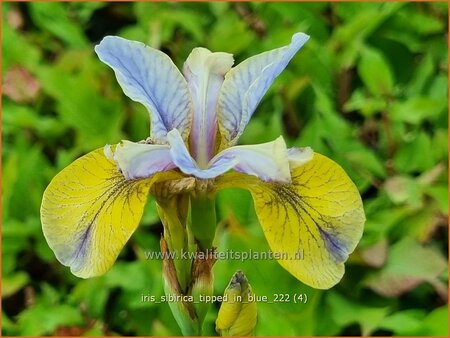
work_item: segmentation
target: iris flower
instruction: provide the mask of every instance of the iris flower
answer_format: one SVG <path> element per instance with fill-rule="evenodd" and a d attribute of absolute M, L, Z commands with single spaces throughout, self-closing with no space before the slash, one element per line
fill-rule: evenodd
<path fill-rule="evenodd" d="M 163 196 L 187 196 L 188 205 L 195 203 L 195 198 L 204 195 L 212 200 L 217 192 L 226 188 L 242 188 L 250 191 L 258 218 L 268 243 L 272 251 L 288 253 L 289 257 L 280 254 L 279 264 L 300 281 L 317 288 L 329 288 L 338 282 L 344 274 L 344 263 L 355 248 L 362 234 L 365 217 L 360 196 L 356 187 L 339 165 L 308 147 L 288 148 L 282 136 L 271 142 L 253 145 L 237 145 L 238 140 L 268 88 L 310 37 L 302 33 L 296 33 L 288 45 L 251 57 L 234 67 L 233 55 L 227 53 L 210 51 L 204 48 L 195 48 L 188 57 L 181 73 L 166 54 L 141 43 L 112 36 L 106 37 L 94 48 L 100 60 L 112 68 L 123 91 L 131 99 L 144 105 L 150 114 L 151 130 L 149 138 L 139 142 L 123 141 L 119 144 L 95 150 L 76 160 L 54 177 L 44 194 L 41 209 L 43 231 L 49 245 L 61 263 L 70 267 L 73 274 L 85 278 L 101 275 L 110 269 L 125 244 L 138 226 L 149 194 L 154 194 L 157 199 Z M 201 223 L 195 233 L 200 249 L 206 249 L 212 241 L 203 241 Z M 303 259 L 295 259 L 297 252 L 304 252 Z M 180 215 L 185 211 L 175 210 Z"/>

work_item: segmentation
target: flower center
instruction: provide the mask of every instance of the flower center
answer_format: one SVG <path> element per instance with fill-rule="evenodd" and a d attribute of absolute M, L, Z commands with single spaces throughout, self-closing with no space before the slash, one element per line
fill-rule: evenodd
<path fill-rule="evenodd" d="M 199 167 L 203 169 L 207 168 L 209 160 L 214 156 L 215 143 L 217 128 L 217 102 L 225 74 L 230 70 L 234 61 L 231 54 L 221 52 L 213 53 L 204 48 L 195 48 L 191 53 L 187 59 L 183 69 L 191 94 L 194 108 L 193 121 L 190 137 L 190 146 L 192 157 L 196 160 Z"/>

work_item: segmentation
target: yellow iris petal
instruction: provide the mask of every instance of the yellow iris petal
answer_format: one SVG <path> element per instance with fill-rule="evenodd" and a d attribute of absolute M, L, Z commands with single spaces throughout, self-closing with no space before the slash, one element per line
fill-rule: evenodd
<path fill-rule="evenodd" d="M 257 214 L 270 247 L 281 266 L 301 281 L 313 287 L 323 289 L 330 288 L 340 280 L 344 273 L 344 263 L 359 241 L 362 235 L 365 218 L 361 197 L 356 187 L 341 167 L 325 156 L 316 153 L 311 161 L 292 170 L 292 184 L 270 183 L 264 182 L 254 177 L 238 173 L 230 173 L 217 179 L 218 188 L 237 187 L 248 189 L 252 194 Z"/>
<path fill-rule="evenodd" d="M 78 159 L 60 172 L 51 182 L 44 193 L 41 208 L 41 220 L 44 234 L 50 247 L 54 252 L 59 261 L 63 264 L 70 267 L 73 274 L 79 277 L 86 278 L 100 275 L 108 271 L 116 259 L 120 251 L 137 227 L 141 218 L 150 187 L 154 182 L 171 178 L 180 175 L 174 172 L 164 172 L 158 173 L 147 179 L 135 180 L 126 180 L 113 161 L 106 158 L 102 149 L 98 149 Z"/>

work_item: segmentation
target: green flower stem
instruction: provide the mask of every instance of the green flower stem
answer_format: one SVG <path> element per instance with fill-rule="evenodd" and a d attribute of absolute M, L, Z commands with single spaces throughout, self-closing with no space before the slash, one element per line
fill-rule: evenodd
<path fill-rule="evenodd" d="M 201 297 L 213 295 L 213 280 L 212 267 L 215 261 L 213 256 L 205 255 L 201 256 L 201 252 L 205 254 L 207 250 L 212 250 L 212 244 L 214 239 L 216 226 L 215 199 L 204 191 L 192 193 L 194 194 L 168 198 L 161 198 L 157 199 L 158 212 L 164 225 L 164 237 L 161 241 L 161 252 L 173 252 L 178 254 L 164 260 L 164 278 L 166 295 L 193 296 L 194 302 L 168 302 L 171 310 L 184 335 L 197 336 L 201 334 L 204 319 L 210 307 L 210 303 L 204 301 Z M 200 254 L 192 259 L 182 259 L 181 251 Z"/>
<path fill-rule="evenodd" d="M 175 253 L 174 264 L 178 281 L 182 292 L 186 291 L 190 281 L 191 267 L 191 261 L 182 258 L 182 251 L 186 252 L 188 249 L 188 240 L 185 226 L 181 223 L 176 211 L 177 209 L 170 206 L 169 203 L 162 204 L 160 200 L 157 205 L 159 214 L 164 225 L 165 232 L 164 237 L 167 241 L 170 252 Z"/>
<path fill-rule="evenodd" d="M 195 317 L 194 319 L 189 316 L 189 311 L 187 310 L 188 304 L 180 302 L 168 302 L 169 307 L 177 323 L 181 330 L 183 336 L 201 336 L 201 327 L 197 319 Z M 166 295 L 170 295 L 170 291 L 165 284 L 164 290 Z"/>
<path fill-rule="evenodd" d="M 199 323 L 195 309 L 192 303 L 185 301 L 182 299 L 175 298 L 186 295 L 181 289 L 178 281 L 177 272 L 175 268 L 174 261 L 167 255 L 163 261 L 164 292 L 166 296 L 173 296 L 175 300 L 168 301 L 168 304 L 174 317 L 184 336 L 198 336 L 201 332 L 201 323 Z M 168 245 L 165 239 L 161 238 L 160 242 L 161 248 L 161 252 L 167 254 L 169 252 Z"/>
<path fill-rule="evenodd" d="M 199 245 L 200 250 L 204 251 L 211 248 L 215 236 L 216 226 L 216 219 L 215 200 L 213 196 L 212 198 L 205 193 L 201 193 L 194 196 L 191 195 L 190 202 L 191 211 L 190 218 L 190 227 L 195 239 Z"/>
<path fill-rule="evenodd" d="M 204 252 L 207 250 L 211 251 L 216 229 L 216 221 L 215 200 L 213 196 L 209 195 L 205 192 L 199 192 L 190 196 L 190 210 L 189 227 L 195 242 L 198 246 L 196 249 L 197 252 Z M 200 300 L 202 296 L 211 296 L 213 293 L 213 280 L 212 267 L 215 261 L 214 257 L 207 256 L 198 258 L 193 262 L 192 271 L 192 287 L 190 292 L 195 298 L 194 304 L 201 332 L 204 319 L 209 309 L 210 304 Z"/>

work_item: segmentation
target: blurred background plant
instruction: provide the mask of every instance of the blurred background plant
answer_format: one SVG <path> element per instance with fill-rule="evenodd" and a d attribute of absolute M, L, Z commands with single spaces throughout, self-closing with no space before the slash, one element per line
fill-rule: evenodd
<path fill-rule="evenodd" d="M 121 91 L 110 70 L 95 57 L 92 47 L 108 34 L 141 41 L 167 52 L 179 67 L 193 47 L 204 46 L 212 50 L 233 53 L 237 62 L 257 53 L 286 44 L 294 32 L 304 31 L 312 37 L 268 92 L 241 139 L 243 144 L 270 141 L 282 133 L 289 145 L 309 146 L 339 162 L 356 183 L 364 199 L 367 221 L 362 241 L 346 265 L 347 271 L 341 283 L 330 291 L 319 291 L 306 287 L 286 272 L 274 261 L 222 261 L 215 265 L 215 294 L 222 295 L 232 273 L 242 269 L 251 282 L 256 295 L 264 295 L 304 293 L 309 298 L 305 304 L 291 302 L 259 303 L 256 335 L 448 335 L 448 231 L 447 227 L 448 205 L 448 4 L 443 3 L 84 3 L 2 3 L 2 172 L 2 335 L 180 335 L 167 303 L 142 302 L 142 295 L 163 296 L 161 261 L 146 261 L 144 251 L 159 250 L 159 238 L 162 228 L 153 203 L 149 201 L 142 223 L 110 272 L 103 277 L 86 280 L 76 278 L 56 260 L 42 235 L 39 210 L 43 190 L 54 175 L 77 157 L 95 148 L 124 139 L 137 141 L 148 137 L 149 119 L 144 107 L 128 99 Z M 230 190 L 220 194 L 217 206 L 220 223 L 217 249 L 267 251 L 268 247 L 253 210 L 250 195 L 244 191 Z M 215 305 L 206 318 L 205 333 L 213 335 L 219 303 Z"/>

